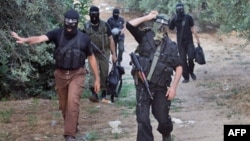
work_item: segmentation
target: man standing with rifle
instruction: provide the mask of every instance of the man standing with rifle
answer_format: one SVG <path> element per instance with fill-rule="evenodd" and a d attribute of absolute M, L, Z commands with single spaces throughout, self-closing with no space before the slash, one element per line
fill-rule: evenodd
<path fill-rule="evenodd" d="M 166 15 L 161 15 L 156 11 L 152 11 L 147 15 L 133 19 L 126 23 L 126 27 L 134 37 L 139 44 L 136 50 L 136 54 L 134 53 L 130 53 L 133 66 L 132 73 L 135 82 L 136 92 L 136 99 L 137 101 L 136 112 L 138 127 L 137 137 L 137 141 L 154 141 L 154 139 L 152 131 L 152 127 L 150 123 L 150 105 L 152 110 L 152 113 L 158 122 L 158 126 L 157 130 L 162 134 L 162 141 L 171 141 L 171 133 L 173 129 L 173 125 L 171 119 L 169 115 L 169 109 L 171 104 L 171 100 L 176 96 L 176 92 L 178 84 L 180 80 L 182 72 L 182 68 L 177 46 L 175 42 L 171 41 L 168 37 L 167 32 L 167 26 L 168 20 Z M 173 70 L 175 74 L 172 81 Z"/>

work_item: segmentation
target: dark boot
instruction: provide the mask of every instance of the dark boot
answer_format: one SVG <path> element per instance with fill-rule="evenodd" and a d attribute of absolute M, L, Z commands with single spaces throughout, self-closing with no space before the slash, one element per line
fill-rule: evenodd
<path fill-rule="evenodd" d="M 103 90 L 101 96 L 101 97 L 106 99 L 107 91 L 105 90 Z"/>
<path fill-rule="evenodd" d="M 93 102 L 99 102 L 98 94 L 95 92 L 93 87 L 91 87 L 90 90 L 92 94 L 89 98 L 90 101 Z"/>
<path fill-rule="evenodd" d="M 173 141 L 171 139 L 171 135 L 170 134 L 168 135 L 162 135 L 162 141 Z"/>
<path fill-rule="evenodd" d="M 193 73 L 190 74 L 190 75 L 193 80 L 196 80 L 196 75 Z"/>
<path fill-rule="evenodd" d="M 114 103 L 114 95 L 110 95 L 112 96 L 110 98 L 112 103 Z"/>

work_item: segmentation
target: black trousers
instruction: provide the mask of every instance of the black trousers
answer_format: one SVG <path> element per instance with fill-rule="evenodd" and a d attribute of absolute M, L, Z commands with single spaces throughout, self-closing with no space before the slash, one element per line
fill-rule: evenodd
<path fill-rule="evenodd" d="M 183 64 L 182 67 L 183 67 L 183 71 L 182 75 L 184 78 L 185 79 L 189 79 L 189 75 L 193 73 L 195 64 L 194 63 L 195 53 L 195 49 L 193 43 L 189 43 L 185 44 L 183 43 L 182 45 L 178 47 L 180 56 Z"/>
<path fill-rule="evenodd" d="M 138 126 L 137 137 L 137 141 L 154 141 L 154 137 L 152 132 L 152 128 L 150 120 L 150 107 L 151 107 L 153 115 L 158 122 L 158 126 L 157 130 L 163 135 L 169 135 L 173 129 L 173 125 L 171 119 L 169 115 L 169 110 L 171 103 L 171 101 L 167 100 L 165 96 L 166 92 L 166 90 L 161 89 L 155 90 L 157 89 L 151 89 L 151 92 L 155 93 L 154 94 L 153 98 L 155 99 L 151 100 L 149 95 L 145 89 L 144 86 L 138 87 L 137 85 L 136 92 L 136 100 L 137 98 L 136 113 Z"/>

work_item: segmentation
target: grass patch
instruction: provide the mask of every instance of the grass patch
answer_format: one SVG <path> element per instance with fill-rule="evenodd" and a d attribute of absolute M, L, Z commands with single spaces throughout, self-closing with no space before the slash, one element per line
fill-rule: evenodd
<path fill-rule="evenodd" d="M 28 122 L 29 126 L 33 126 L 37 124 L 38 120 L 38 119 L 36 115 L 29 115 L 28 118 Z"/>
<path fill-rule="evenodd" d="M 128 115 L 131 115 L 131 111 L 127 110 L 122 110 L 121 113 L 122 116 L 126 118 L 130 116 Z M 134 112 L 135 114 L 135 111 Z"/>
<path fill-rule="evenodd" d="M 171 109 L 171 111 L 176 112 L 180 112 L 180 111 L 183 107 L 180 106 L 180 105 L 182 102 L 180 99 L 176 98 L 172 100 Z"/>
<path fill-rule="evenodd" d="M 85 110 L 89 111 L 87 112 L 91 114 L 95 114 L 99 112 L 100 112 L 99 108 L 95 107 L 89 107 Z"/>
<path fill-rule="evenodd" d="M 81 98 L 86 99 L 90 96 L 91 96 L 91 91 L 89 89 L 85 88 L 84 89 L 84 90 L 82 94 Z"/>
<path fill-rule="evenodd" d="M 95 141 L 101 138 L 100 137 L 100 136 L 97 132 L 93 131 L 88 133 L 87 133 L 85 137 L 86 140 L 89 141 Z"/>
<path fill-rule="evenodd" d="M 13 111 L 14 110 L 6 110 L 4 111 L 0 111 L 0 122 L 5 123 L 10 123 L 10 118 L 12 117 Z"/>
<path fill-rule="evenodd" d="M 123 85 L 119 96 L 119 100 L 114 103 L 118 106 L 122 106 L 126 107 L 130 109 L 134 108 L 136 105 L 136 97 L 134 84 L 128 83 L 123 83 Z"/>

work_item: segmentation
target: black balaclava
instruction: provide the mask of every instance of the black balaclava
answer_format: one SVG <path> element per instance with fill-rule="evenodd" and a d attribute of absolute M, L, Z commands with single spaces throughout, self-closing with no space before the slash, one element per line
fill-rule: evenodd
<path fill-rule="evenodd" d="M 120 12 L 119 9 L 114 9 L 113 12 L 113 18 L 117 20 L 119 17 Z"/>
<path fill-rule="evenodd" d="M 184 6 L 182 3 L 178 3 L 176 6 L 176 8 L 177 20 L 182 20 L 185 15 Z"/>
<path fill-rule="evenodd" d="M 99 23 L 100 22 L 99 13 L 99 8 L 95 6 L 92 6 L 89 11 L 89 14 L 91 23 L 95 25 Z"/>
<path fill-rule="evenodd" d="M 77 11 L 72 9 L 68 11 L 64 14 L 64 33 L 67 38 L 71 38 L 75 36 L 77 34 L 78 28 L 79 15 Z M 70 30 L 72 31 L 67 31 Z"/>

